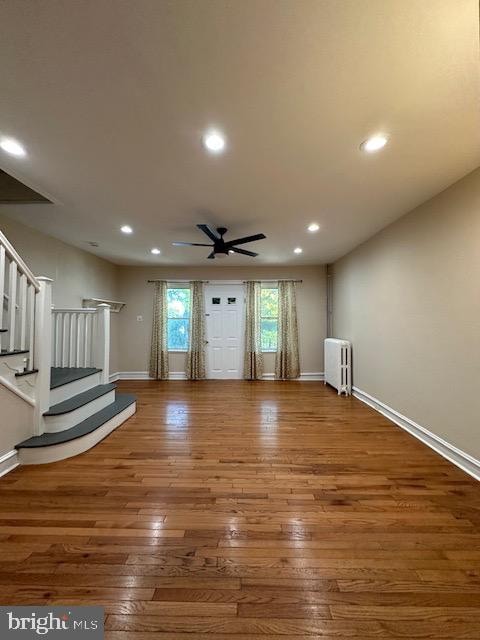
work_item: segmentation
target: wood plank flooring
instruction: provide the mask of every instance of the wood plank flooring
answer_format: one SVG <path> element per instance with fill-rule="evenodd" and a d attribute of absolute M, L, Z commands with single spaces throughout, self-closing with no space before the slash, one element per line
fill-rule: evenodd
<path fill-rule="evenodd" d="M 175 381 L 163 383 L 138 381 L 119 383 L 120 390 L 138 394 L 138 413 L 90 452 L 55 464 L 20 468 L 0 479 L 0 604 L 97 604 L 105 606 L 107 640 L 181 640 L 194 638 L 268 640 L 320 637 L 324 640 L 401 638 L 445 640 L 480 639 L 480 495 L 479 484 L 354 398 L 340 398 L 322 383 L 308 382 Z"/>

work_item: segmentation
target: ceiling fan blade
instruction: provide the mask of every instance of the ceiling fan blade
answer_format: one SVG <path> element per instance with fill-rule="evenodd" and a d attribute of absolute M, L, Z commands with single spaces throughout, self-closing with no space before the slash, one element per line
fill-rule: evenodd
<path fill-rule="evenodd" d="M 172 242 L 172 245 L 175 246 L 205 246 L 209 247 L 213 245 L 196 243 L 184 242 Z"/>
<path fill-rule="evenodd" d="M 237 253 L 254 257 L 255 257 L 259 254 L 249 251 L 234 247 L 232 247 L 228 250 Z"/>
<path fill-rule="evenodd" d="M 235 245 L 242 244 L 255 241 L 258 240 L 265 239 L 266 237 L 262 232 L 261 234 L 257 234 L 250 236 L 245 237 L 230 241 L 226 243 L 225 243 L 228 247 L 232 247 Z"/>
<path fill-rule="evenodd" d="M 209 259 L 215 259 L 215 252 L 212 251 L 207 257 Z"/>
<path fill-rule="evenodd" d="M 211 240 L 215 242 L 219 240 L 220 237 L 218 235 L 209 225 L 205 224 L 197 224 L 197 228 L 203 231 Z"/>

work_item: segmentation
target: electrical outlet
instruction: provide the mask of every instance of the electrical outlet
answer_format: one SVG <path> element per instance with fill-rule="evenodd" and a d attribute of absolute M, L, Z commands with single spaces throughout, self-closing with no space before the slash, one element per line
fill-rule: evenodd
<path fill-rule="evenodd" d="M 143 320 L 143 316 L 141 315 L 137 315 L 136 319 L 138 323 L 139 322 L 142 322 Z"/>

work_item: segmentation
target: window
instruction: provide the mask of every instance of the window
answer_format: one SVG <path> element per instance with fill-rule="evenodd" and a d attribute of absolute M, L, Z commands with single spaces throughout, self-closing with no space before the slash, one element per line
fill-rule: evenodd
<path fill-rule="evenodd" d="M 190 288 L 168 288 L 167 290 L 167 312 L 168 350 L 173 351 L 184 351 L 188 350 L 189 344 L 190 302 Z"/>
<path fill-rule="evenodd" d="M 276 351 L 277 347 L 278 315 L 278 288 L 262 288 L 261 293 L 261 341 L 262 351 Z"/>

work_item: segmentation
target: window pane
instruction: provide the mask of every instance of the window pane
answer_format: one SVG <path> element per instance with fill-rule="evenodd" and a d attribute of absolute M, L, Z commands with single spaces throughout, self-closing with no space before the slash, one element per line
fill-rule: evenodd
<path fill-rule="evenodd" d="M 261 336 L 262 350 L 276 350 L 277 346 L 277 339 L 278 321 L 275 319 L 261 319 Z"/>
<path fill-rule="evenodd" d="M 190 289 L 182 288 L 168 288 L 167 293 L 167 300 L 168 318 L 189 318 L 190 314 Z"/>
<path fill-rule="evenodd" d="M 168 318 L 168 350 L 187 350 L 189 345 L 189 319 Z"/>
<path fill-rule="evenodd" d="M 278 317 L 278 288 L 263 288 L 261 291 L 261 317 L 274 318 Z"/>
<path fill-rule="evenodd" d="M 277 346 L 277 336 L 278 324 L 277 320 L 278 316 L 278 288 L 275 288 L 262 288 L 261 293 L 261 334 L 262 350 L 276 350 Z"/>

